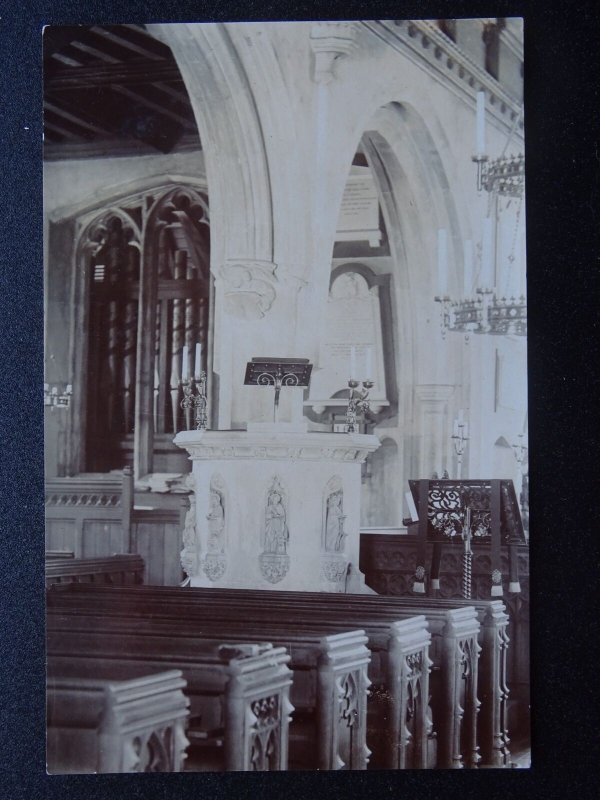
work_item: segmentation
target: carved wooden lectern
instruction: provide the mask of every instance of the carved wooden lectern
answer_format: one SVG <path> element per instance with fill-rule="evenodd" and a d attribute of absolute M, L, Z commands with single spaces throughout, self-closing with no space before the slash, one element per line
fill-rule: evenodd
<path fill-rule="evenodd" d="M 490 547 L 491 575 L 491 597 L 503 596 L 501 553 L 504 548 L 508 549 L 509 563 L 509 592 L 520 592 L 517 552 L 518 545 L 526 543 L 519 506 L 512 480 L 507 479 L 475 480 L 424 480 L 409 480 L 409 485 L 418 513 L 419 520 L 414 526 L 418 539 L 414 591 L 425 592 L 425 577 L 428 572 L 432 590 L 439 589 L 439 572 L 442 545 L 455 543 L 463 548 L 463 595 L 470 599 L 470 561 L 473 547 L 484 544 Z M 433 544 L 430 570 L 426 569 L 427 544 Z"/>

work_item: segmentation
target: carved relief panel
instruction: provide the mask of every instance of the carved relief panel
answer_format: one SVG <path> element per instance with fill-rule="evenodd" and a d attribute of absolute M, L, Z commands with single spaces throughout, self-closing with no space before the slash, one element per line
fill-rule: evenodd
<path fill-rule="evenodd" d="M 207 516 L 207 551 L 202 563 L 203 570 L 210 580 L 216 581 L 224 574 L 226 567 L 226 490 L 223 478 L 216 473 L 211 479 L 209 490 L 209 508 Z"/>
<path fill-rule="evenodd" d="M 200 545 L 197 537 L 196 518 L 196 505 L 195 482 L 191 472 L 186 478 L 184 482 L 185 488 L 190 490 L 189 500 L 190 506 L 185 517 L 182 539 L 183 543 L 183 548 L 180 555 L 181 564 L 182 568 L 189 578 L 198 575 L 199 569 Z"/>
<path fill-rule="evenodd" d="M 344 591 L 348 564 L 348 559 L 344 551 L 347 534 L 344 529 L 346 517 L 343 508 L 343 485 L 340 476 L 333 476 L 326 485 L 323 495 L 323 508 L 321 544 L 321 571 L 322 577 L 326 582 L 339 584 L 339 591 Z"/>
<path fill-rule="evenodd" d="M 271 583 L 276 583 L 283 579 L 289 570 L 290 561 L 288 551 L 290 533 L 288 525 L 288 495 L 282 485 L 279 477 L 275 476 L 272 480 L 266 496 L 264 519 L 264 530 L 262 536 L 263 551 L 259 557 L 260 570 L 263 576 Z"/>

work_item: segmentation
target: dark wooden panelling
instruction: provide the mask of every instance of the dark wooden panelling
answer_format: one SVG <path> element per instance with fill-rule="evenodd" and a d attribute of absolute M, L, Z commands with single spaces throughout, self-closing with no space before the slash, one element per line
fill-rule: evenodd
<path fill-rule="evenodd" d="M 178 585 L 183 578 L 180 561 L 182 529 L 178 523 L 165 521 L 152 521 L 147 519 L 143 521 L 133 521 L 133 537 L 135 544 L 135 552 L 143 558 L 146 566 L 145 583 L 153 585 Z"/>
<path fill-rule="evenodd" d="M 82 558 L 104 557 L 127 552 L 127 544 L 121 523 L 112 521 L 92 520 L 85 520 L 83 525 Z"/>
<path fill-rule="evenodd" d="M 77 540 L 75 520 L 70 519 L 48 519 L 46 522 L 46 550 L 57 551 L 71 551 L 75 552 Z"/>

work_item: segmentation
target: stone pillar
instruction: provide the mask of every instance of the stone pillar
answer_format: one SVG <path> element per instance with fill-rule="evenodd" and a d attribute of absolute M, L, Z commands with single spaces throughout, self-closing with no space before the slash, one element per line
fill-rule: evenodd
<path fill-rule="evenodd" d="M 434 471 L 441 475 L 441 471 L 446 469 L 452 474 L 452 457 L 450 451 L 451 420 L 449 410 L 449 401 L 454 392 L 454 387 L 449 385 L 432 384 L 415 387 L 417 402 L 417 426 L 420 439 L 418 473 L 420 477 L 431 477 Z"/>

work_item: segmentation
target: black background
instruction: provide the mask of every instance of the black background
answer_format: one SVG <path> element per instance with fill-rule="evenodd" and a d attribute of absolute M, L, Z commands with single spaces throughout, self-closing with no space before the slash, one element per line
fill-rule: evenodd
<path fill-rule="evenodd" d="M 598 2 L 584 0 L 555 7 L 539 2 L 335 2 L 331 3 L 136 1 L 8 1 L 0 6 L 1 189 L 0 242 L 0 343 L 2 355 L 0 416 L 1 496 L 0 585 L 2 589 L 0 656 L 0 793 L 8 800 L 20 798 L 216 798 L 411 797 L 539 795 L 587 798 L 598 794 L 593 777 L 600 757 L 597 662 L 598 616 L 596 597 L 600 559 L 598 394 L 599 321 L 600 93 Z M 285 19 L 435 18 L 522 15 L 525 19 L 525 79 L 529 336 L 529 418 L 532 588 L 533 766 L 532 770 L 330 774 L 302 773 L 109 776 L 46 776 L 44 765 L 43 448 L 42 107 L 41 32 L 44 24 Z"/>

